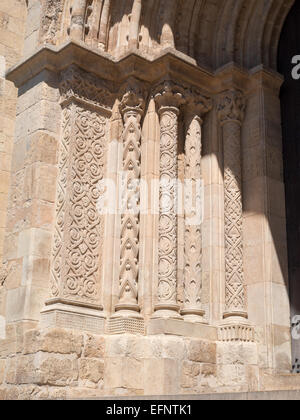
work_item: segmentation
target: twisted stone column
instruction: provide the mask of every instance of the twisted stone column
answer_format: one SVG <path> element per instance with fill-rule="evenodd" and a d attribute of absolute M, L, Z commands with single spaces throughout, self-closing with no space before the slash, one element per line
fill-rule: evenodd
<path fill-rule="evenodd" d="M 231 90 L 224 93 L 221 98 L 218 108 L 219 119 L 222 126 L 223 138 L 224 168 L 224 187 L 225 195 L 224 199 L 225 211 L 225 309 L 224 318 L 239 317 L 248 318 L 247 312 L 246 295 L 244 281 L 243 258 L 243 223 L 242 200 L 242 175 L 241 152 L 241 125 L 244 117 L 245 105 L 245 101 L 240 91 Z"/>
<path fill-rule="evenodd" d="M 155 96 L 156 101 L 160 118 L 160 189 L 159 242 L 159 264 L 157 302 L 155 306 L 156 317 L 178 317 L 179 307 L 177 303 L 177 204 L 178 197 L 177 190 L 178 165 L 177 161 L 178 149 L 178 122 L 179 108 L 183 101 L 183 96 L 172 84 L 166 83 L 161 92 Z"/>
<path fill-rule="evenodd" d="M 201 192 L 202 188 L 201 169 L 202 137 L 202 116 L 211 109 L 211 102 L 206 98 L 197 96 L 197 101 L 193 100 L 188 105 L 186 111 L 186 123 L 187 131 L 185 143 L 185 190 L 184 197 L 185 201 L 184 205 L 185 225 L 185 258 L 184 281 L 184 302 L 182 312 L 186 319 L 202 322 L 205 312 L 202 307 L 202 220 L 203 216 L 202 211 L 202 196 Z"/>

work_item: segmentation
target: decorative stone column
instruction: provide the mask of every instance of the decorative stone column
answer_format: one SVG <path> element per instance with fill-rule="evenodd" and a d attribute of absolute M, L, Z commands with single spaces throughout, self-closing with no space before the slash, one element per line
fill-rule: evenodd
<path fill-rule="evenodd" d="M 177 220 L 178 195 L 177 191 L 178 165 L 178 121 L 179 109 L 184 101 L 183 96 L 179 89 L 171 83 L 167 82 L 162 89 L 155 97 L 160 118 L 160 183 L 159 198 L 160 202 L 159 227 L 159 256 L 158 279 L 157 302 L 155 306 L 155 317 L 179 317 L 179 311 L 180 307 L 177 303 L 177 229 L 178 225 Z"/>
<path fill-rule="evenodd" d="M 242 199 L 242 171 L 241 148 L 241 125 L 244 117 L 245 107 L 245 101 L 241 92 L 236 90 L 229 90 L 224 93 L 220 99 L 218 110 L 219 119 L 222 127 L 223 139 L 224 167 L 224 186 L 225 226 L 225 308 L 224 319 L 230 319 L 239 317 L 248 319 L 246 297 L 246 292 L 244 282 L 243 255 L 243 222 Z"/>
<path fill-rule="evenodd" d="M 106 168 L 106 161 L 107 139 L 109 131 L 109 121 L 113 99 L 111 92 L 104 84 L 88 74 L 71 67 L 62 76 L 62 82 L 60 86 L 62 111 L 62 131 L 60 143 L 58 171 L 55 224 L 52 250 L 51 273 L 50 283 L 52 296 L 46 303 L 46 307 L 42 313 L 42 321 L 45 327 L 52 327 L 56 326 L 65 328 L 82 329 L 101 334 L 104 330 L 104 319 L 103 308 L 101 304 L 102 294 L 102 262 L 104 227 L 104 219 L 97 207 L 101 192 L 98 184 L 104 179 Z"/>
<path fill-rule="evenodd" d="M 144 333 L 144 322 L 143 318 L 139 313 L 141 309 L 138 301 L 139 261 L 140 207 L 141 144 L 142 131 L 140 122 L 144 112 L 145 103 L 142 91 L 136 83 L 130 85 L 124 95 L 120 104 L 120 111 L 123 117 L 124 123 L 124 127 L 122 136 L 123 144 L 123 176 L 122 195 L 121 238 L 119 288 L 118 303 L 115 307 L 116 314 L 110 320 L 109 327 L 110 333 Z"/>
<path fill-rule="evenodd" d="M 211 108 L 211 101 L 199 94 L 188 102 L 186 109 L 185 121 L 186 125 L 185 156 L 185 180 L 184 205 L 185 227 L 185 258 L 184 281 L 184 298 L 183 307 L 181 314 L 188 320 L 199 322 L 203 322 L 203 317 L 205 313 L 202 307 L 202 230 L 203 216 L 202 189 L 201 164 L 202 142 L 202 129 L 203 117 Z"/>

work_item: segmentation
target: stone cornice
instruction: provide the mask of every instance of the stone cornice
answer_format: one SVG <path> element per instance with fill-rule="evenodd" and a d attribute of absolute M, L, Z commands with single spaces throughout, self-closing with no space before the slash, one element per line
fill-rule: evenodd
<path fill-rule="evenodd" d="M 72 65 L 76 66 L 102 79 L 123 84 L 128 78 L 132 77 L 155 85 L 166 79 L 174 80 L 185 85 L 192 85 L 198 88 L 205 94 L 212 96 L 230 88 L 240 89 L 245 93 L 252 90 L 259 78 L 276 81 L 282 80 L 280 75 L 275 72 L 271 72 L 264 68 L 257 68 L 250 71 L 243 69 L 231 62 L 214 72 L 198 66 L 186 56 L 174 50 L 166 50 L 151 60 L 149 56 L 145 56 L 139 51 L 133 50 L 118 60 L 104 52 L 90 48 L 83 44 L 70 41 L 59 47 L 47 45 L 42 47 L 32 55 L 24 59 L 15 66 L 8 70 L 6 75 L 7 79 L 14 82 L 17 87 L 21 86 L 44 70 L 58 73 Z"/>
<path fill-rule="evenodd" d="M 83 103 L 90 106 L 99 108 L 110 113 L 117 95 L 115 93 L 117 90 L 112 82 L 107 82 L 96 77 L 91 74 L 81 70 L 76 66 L 72 65 L 65 70 L 61 72 L 60 83 L 59 87 L 61 96 L 61 104 L 66 105 L 72 101 Z"/>
<path fill-rule="evenodd" d="M 256 89 L 257 87 L 261 87 L 265 89 L 269 90 L 276 94 L 279 94 L 282 85 L 284 81 L 284 77 L 280 74 L 274 71 L 275 70 L 268 69 L 263 66 L 258 66 L 251 70 L 251 85 L 252 89 Z"/>

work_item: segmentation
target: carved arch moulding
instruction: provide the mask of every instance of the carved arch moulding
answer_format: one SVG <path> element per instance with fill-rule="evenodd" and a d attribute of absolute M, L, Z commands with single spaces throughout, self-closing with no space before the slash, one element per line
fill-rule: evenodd
<path fill-rule="evenodd" d="M 158 0 L 154 2 L 145 0 L 88 0 L 43 0 L 41 9 L 40 30 L 40 44 L 60 45 L 70 39 L 118 57 L 131 50 L 137 50 L 149 57 L 157 56 L 166 48 L 171 48 L 193 59 L 196 64 L 215 70 L 230 62 L 234 62 L 245 68 L 250 69 L 262 64 L 276 71 L 278 41 L 285 19 L 295 0 L 267 0 L 263 2 L 259 0 L 247 1 L 249 0 L 221 0 L 217 2 L 213 0 Z M 203 39 L 207 40 L 204 44 Z"/>

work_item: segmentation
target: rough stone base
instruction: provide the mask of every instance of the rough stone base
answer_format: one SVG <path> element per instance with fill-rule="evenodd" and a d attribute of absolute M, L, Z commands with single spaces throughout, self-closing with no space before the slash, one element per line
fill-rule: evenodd
<path fill-rule="evenodd" d="M 55 328 L 44 330 L 35 329 L 25 332 L 19 346 L 13 346 L 11 340 L 6 346 L 6 352 L 0 352 L 0 399 L 63 399 L 119 397 L 167 396 L 171 398 L 185 396 L 193 396 L 215 393 L 247 393 L 274 390 L 300 390 L 300 375 L 278 375 L 258 369 L 257 345 L 253 343 L 228 343 L 168 335 L 138 336 L 126 334 L 118 336 L 96 335 Z"/>

